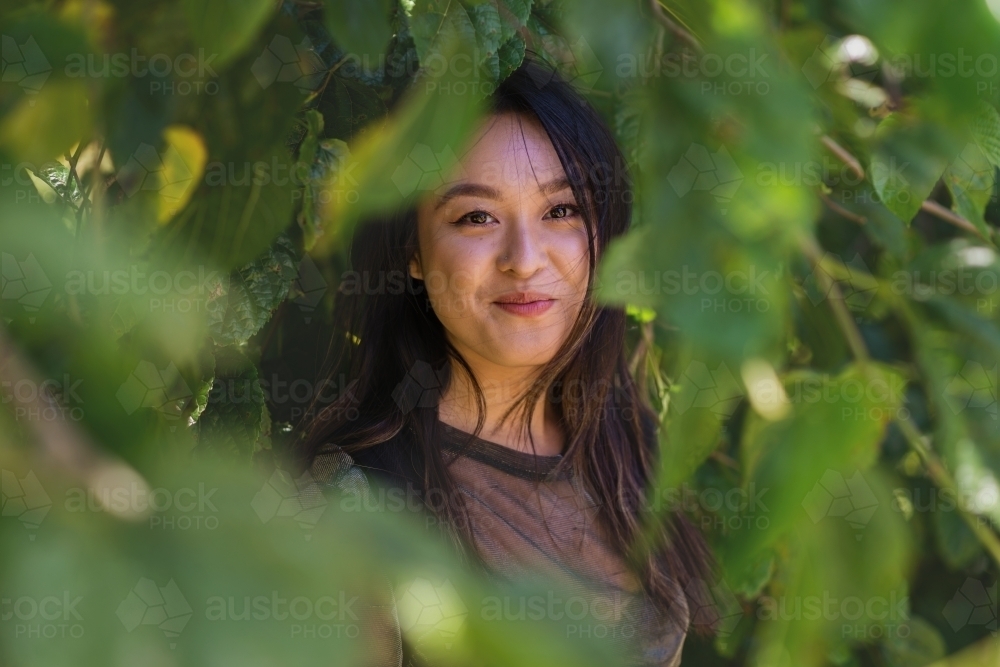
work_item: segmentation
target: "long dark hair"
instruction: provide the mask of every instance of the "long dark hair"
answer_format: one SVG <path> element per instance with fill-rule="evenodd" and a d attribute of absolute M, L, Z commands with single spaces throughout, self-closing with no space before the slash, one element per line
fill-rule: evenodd
<path fill-rule="evenodd" d="M 350 249 L 351 268 L 361 280 L 377 277 L 382 287 L 338 295 L 333 321 L 344 328 L 334 334 L 336 363 L 349 362 L 351 389 L 319 413 L 307 428 L 301 453 L 306 464 L 328 443 L 334 443 L 357 459 L 375 463 L 388 474 L 446 499 L 460 499 L 438 445 L 436 402 L 451 379 L 452 360 L 468 375 L 479 406 L 477 436 L 485 422 L 485 397 L 469 366 L 449 343 L 421 281 L 411 278 L 406 267 L 417 248 L 416 210 L 411 207 L 358 227 Z M 663 609 L 678 612 L 678 592 L 683 590 L 689 606 L 705 604 L 698 591 L 709 577 L 712 558 L 703 538 L 679 512 L 654 523 L 653 549 L 645 549 L 637 559 L 632 548 L 639 541 L 650 544 L 643 509 L 658 458 L 657 418 L 628 370 L 625 355 L 626 316 L 622 308 L 600 307 L 587 297 L 569 335 L 551 361 L 542 368 L 535 382 L 503 416 L 504 421 L 518 410 L 527 434 L 533 408 L 542 397 L 551 402 L 567 438 L 561 466 L 569 466 L 601 507 L 601 518 L 614 545 L 637 566 L 645 593 Z M 581 209 L 589 234 L 589 296 L 593 293 L 598 253 L 630 228 L 632 184 L 625 159 L 600 115 L 558 73 L 529 54 L 521 66 L 500 84 L 490 100 L 493 114 L 510 112 L 539 121 L 554 146 Z M 470 526 L 458 501 L 431 507 L 452 528 L 456 543 L 475 550 Z"/>

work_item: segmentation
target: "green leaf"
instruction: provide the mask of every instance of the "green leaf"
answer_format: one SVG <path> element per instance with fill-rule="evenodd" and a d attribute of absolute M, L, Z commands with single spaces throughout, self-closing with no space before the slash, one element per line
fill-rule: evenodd
<path fill-rule="evenodd" d="M 1000 114 L 995 107 L 988 103 L 984 102 L 980 104 L 979 111 L 972 121 L 972 128 L 974 140 L 988 160 L 996 167 L 1000 167 Z"/>
<path fill-rule="evenodd" d="M 60 163 L 54 162 L 40 166 L 33 174 L 52 189 L 61 199 L 64 203 L 74 207 L 79 206 L 82 201 L 82 194 L 79 181 L 75 177 L 71 179 L 69 167 Z"/>
<path fill-rule="evenodd" d="M 221 67 L 229 63 L 246 49 L 272 13 L 276 6 L 272 0 L 183 0 L 183 6 L 189 22 L 189 27 L 198 46 L 204 48 L 209 57 L 216 56 L 215 64 Z"/>
<path fill-rule="evenodd" d="M 532 0 L 499 0 L 497 1 L 501 22 L 501 42 L 507 42 L 513 38 L 518 29 L 524 27 L 527 23 L 531 12 Z"/>
<path fill-rule="evenodd" d="M 746 598 L 750 599 L 758 597 L 771 579 L 775 566 L 775 555 L 764 552 L 757 559 L 741 570 L 736 572 L 730 572 L 727 580 L 734 592 Z"/>
<path fill-rule="evenodd" d="M 953 198 L 952 209 L 975 225 L 985 238 L 991 238 L 991 232 L 984 217 L 986 207 L 994 199 L 996 186 L 995 169 L 978 142 L 970 142 L 945 172 L 943 178 Z"/>
<path fill-rule="evenodd" d="M 389 0 L 325 0 L 324 5 L 325 24 L 334 38 L 344 50 L 359 56 L 374 56 L 384 50 L 392 35 L 390 16 L 394 4 Z"/>
<path fill-rule="evenodd" d="M 419 59 L 421 64 L 427 64 L 432 54 L 440 53 L 444 43 L 454 38 L 470 47 L 476 44 L 477 34 L 466 8 L 457 0 L 420 0 L 414 5 L 410 18 L 410 29 Z"/>
<path fill-rule="evenodd" d="M 954 153 L 950 144 L 939 127 L 924 122 L 909 124 L 896 116 L 890 116 L 878 127 L 879 142 L 872 154 L 869 166 L 869 176 L 882 202 L 901 219 L 908 224 L 912 221 L 946 169 Z"/>
<path fill-rule="evenodd" d="M 488 1 L 468 8 L 469 16 L 475 28 L 477 44 L 480 50 L 481 57 L 480 64 L 493 81 L 498 81 L 500 74 L 498 55 L 502 37 L 502 27 L 500 15 L 496 4 Z"/>
<path fill-rule="evenodd" d="M 520 66 L 524 58 L 526 45 L 524 41 L 519 35 L 515 35 L 512 39 L 501 46 L 498 54 L 499 66 L 499 80 L 502 81 L 507 78 L 510 74 Z"/>
<path fill-rule="evenodd" d="M 258 370 L 247 357 L 233 347 L 223 347 L 216 352 L 216 372 L 208 398 L 208 402 L 197 423 L 197 429 L 199 442 L 197 451 L 202 454 L 211 454 L 225 458 L 249 462 L 260 434 L 265 408 L 264 392 L 258 379 Z"/>
<path fill-rule="evenodd" d="M 759 417 L 748 420 L 741 446 L 748 461 L 748 474 L 758 489 L 769 489 L 770 524 L 766 530 L 753 532 L 744 538 L 739 559 L 750 558 L 806 517 L 818 524 L 827 514 L 817 501 L 836 491 L 832 485 L 845 486 L 863 509 L 869 483 L 858 475 L 875 463 L 887 424 L 902 404 L 905 382 L 896 370 L 872 362 L 867 369 L 853 365 L 834 377 L 810 373 L 791 373 L 783 379 L 794 413 L 784 420 L 768 422 Z M 865 524 L 859 513 L 858 525 Z"/>
<path fill-rule="evenodd" d="M 387 110 L 385 104 L 373 88 L 354 80 L 334 75 L 323 92 L 319 104 L 325 123 L 325 136 L 348 140 L 354 137 L 356 133 L 376 130 L 383 125 Z"/>
<path fill-rule="evenodd" d="M 83 139 L 91 125 L 91 106 L 87 98 L 87 90 L 82 81 L 49 81 L 37 94 L 22 97 L 14 108 L 0 118 L 0 150 L 17 159 L 40 165 L 62 156 L 75 144 Z"/>
<path fill-rule="evenodd" d="M 943 508 L 939 506 L 936 511 L 932 511 L 932 518 L 938 551 L 949 566 L 954 569 L 961 569 L 971 564 L 984 551 L 977 537 L 963 519 L 956 508 Z"/>
<path fill-rule="evenodd" d="M 252 161 L 210 161 L 206 166 L 204 179 L 188 205 L 152 240 L 152 252 L 209 262 L 227 269 L 240 266 L 260 254 L 293 221 L 293 163 L 286 149 L 279 148 Z"/>
<path fill-rule="evenodd" d="M 939 660 L 947 654 L 947 646 L 940 632 L 931 624 L 922 618 L 914 615 L 905 622 L 908 632 L 891 632 L 887 633 L 881 647 L 887 663 L 891 667 L 923 667 Z"/>
<path fill-rule="evenodd" d="M 209 329 L 217 345 L 239 345 L 244 343 L 264 326 L 273 311 L 287 296 L 296 275 L 295 251 L 287 237 L 282 235 L 266 253 L 223 279 L 218 292 L 208 301 Z"/>
<path fill-rule="evenodd" d="M 661 430 L 659 488 L 661 492 L 677 488 L 691 477 L 698 468 L 718 448 L 721 429 L 720 417 L 709 407 L 694 406 L 688 409 L 679 410 L 674 408 L 665 429 Z M 680 389 L 689 393 L 698 393 L 698 387 L 690 383 Z"/>
<path fill-rule="evenodd" d="M 337 170 L 328 180 L 326 187 L 336 195 L 343 191 L 344 179 L 349 179 L 350 196 L 332 196 L 324 209 L 324 247 L 329 250 L 347 238 L 358 221 L 401 205 L 412 204 L 441 184 L 443 179 L 450 177 L 484 107 L 485 88 L 477 74 L 464 68 L 448 67 L 438 74 L 430 70 L 420 84 L 411 88 L 384 126 L 361 134 L 350 143 L 350 164 Z M 447 58 L 463 54 L 471 58 L 468 43 L 449 40 L 442 55 Z"/>

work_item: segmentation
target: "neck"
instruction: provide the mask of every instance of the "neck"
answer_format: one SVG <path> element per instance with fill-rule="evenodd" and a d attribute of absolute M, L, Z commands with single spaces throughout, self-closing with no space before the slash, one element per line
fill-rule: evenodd
<path fill-rule="evenodd" d="M 530 432 L 535 448 L 523 429 L 523 414 L 518 410 L 502 425 L 499 420 L 521 393 L 528 389 L 534 380 L 539 367 L 512 368 L 501 367 L 463 355 L 476 377 L 484 396 L 486 409 L 484 425 L 479 437 L 518 450 L 545 456 L 560 454 L 563 448 L 563 434 L 554 411 L 543 395 L 531 408 Z M 469 433 L 475 430 L 478 417 L 476 395 L 465 371 L 453 360 L 451 380 L 438 405 L 438 420 Z"/>

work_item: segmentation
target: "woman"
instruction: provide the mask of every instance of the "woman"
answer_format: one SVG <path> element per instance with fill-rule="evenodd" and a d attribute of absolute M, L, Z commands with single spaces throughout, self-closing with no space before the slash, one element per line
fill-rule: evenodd
<path fill-rule="evenodd" d="M 336 322 L 345 323 L 344 344 L 354 389 L 320 414 L 311 426 L 304 451 L 314 477 L 334 486 L 348 479 L 383 483 L 417 491 L 461 549 L 493 574 L 513 580 L 539 570 L 593 593 L 626 592 L 642 649 L 639 664 L 677 665 L 691 619 L 690 600 L 708 572 L 710 555 L 700 535 L 679 515 L 659 529 L 660 546 L 634 568 L 627 555 L 641 529 L 643 503 L 657 460 L 656 418 L 627 371 L 624 346 L 626 318 L 621 309 L 596 306 L 593 297 L 595 268 L 603 250 L 631 224 L 631 184 L 622 154 L 601 118 L 572 87 L 531 56 L 492 95 L 492 111 L 475 135 L 466 154 L 413 209 L 359 228 L 351 248 L 352 269 L 367 286 L 338 296 Z"/>

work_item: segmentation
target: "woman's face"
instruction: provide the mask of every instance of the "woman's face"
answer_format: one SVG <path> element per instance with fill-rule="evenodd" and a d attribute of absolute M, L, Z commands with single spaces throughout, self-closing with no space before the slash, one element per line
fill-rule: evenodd
<path fill-rule="evenodd" d="M 542 365 L 551 359 L 568 334 L 585 298 L 589 272 L 587 228 L 554 147 L 538 120 L 509 113 L 489 117 L 474 138 L 472 147 L 451 172 L 443 175 L 443 184 L 418 205 L 418 250 L 408 266 L 412 277 L 424 280 L 430 301 L 450 340 L 468 362 L 514 368 Z"/>

